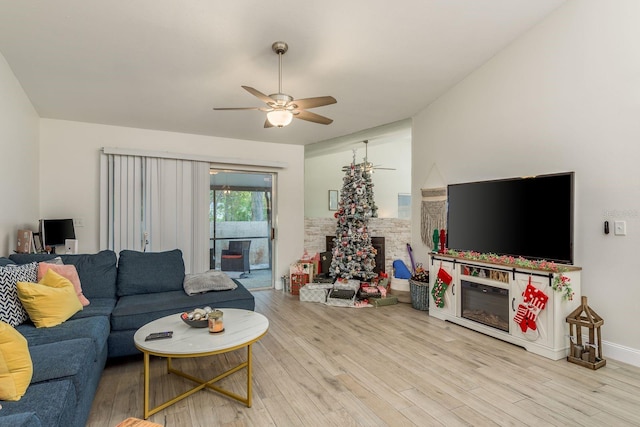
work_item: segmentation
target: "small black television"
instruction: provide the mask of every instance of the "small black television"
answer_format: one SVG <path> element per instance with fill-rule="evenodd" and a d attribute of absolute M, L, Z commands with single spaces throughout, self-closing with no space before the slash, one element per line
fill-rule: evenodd
<path fill-rule="evenodd" d="M 52 247 L 59 245 L 65 245 L 65 239 L 75 239 L 75 232 L 73 223 L 73 219 L 42 219 L 40 222 L 40 234 L 43 247 L 49 246 Z"/>
<path fill-rule="evenodd" d="M 559 263 L 573 264 L 574 181 L 574 172 L 562 173 L 529 177 L 454 184 L 448 185 L 447 230 L 447 248 L 461 251 L 476 251 L 482 253 L 494 253 L 499 255 L 520 256 L 529 259 L 542 259 Z"/>

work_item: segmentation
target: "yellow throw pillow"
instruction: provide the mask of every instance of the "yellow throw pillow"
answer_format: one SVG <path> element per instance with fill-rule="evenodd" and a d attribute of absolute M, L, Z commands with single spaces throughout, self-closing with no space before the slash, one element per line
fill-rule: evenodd
<path fill-rule="evenodd" d="M 17 282 L 17 290 L 19 299 L 36 327 L 51 327 L 61 324 L 83 308 L 77 297 L 73 284 L 67 279 L 63 277 L 50 268 L 39 283 Z"/>
<path fill-rule="evenodd" d="M 16 330 L 10 325 L 4 322 L 0 321 L 0 400 L 4 400 L 17 401 L 24 395 L 31 381 L 33 372 L 33 368 L 26 339 Z"/>
<path fill-rule="evenodd" d="M 57 273 L 66 278 L 73 284 L 79 300 L 84 307 L 90 304 L 89 300 L 83 295 L 81 284 L 77 270 L 74 265 L 62 265 L 52 264 L 45 262 L 40 262 L 38 265 L 38 281 L 42 280 L 48 269 L 52 269 Z"/>

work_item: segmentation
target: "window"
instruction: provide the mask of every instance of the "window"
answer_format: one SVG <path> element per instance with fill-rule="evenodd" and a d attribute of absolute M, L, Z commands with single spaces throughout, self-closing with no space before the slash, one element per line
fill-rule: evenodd
<path fill-rule="evenodd" d="M 398 193 L 398 218 L 403 219 L 411 219 L 411 194 L 406 194 Z"/>

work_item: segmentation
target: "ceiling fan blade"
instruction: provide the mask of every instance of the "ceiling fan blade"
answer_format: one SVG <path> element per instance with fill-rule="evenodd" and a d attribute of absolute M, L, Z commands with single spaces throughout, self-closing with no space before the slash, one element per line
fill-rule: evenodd
<path fill-rule="evenodd" d="M 264 124 L 264 128 L 268 128 L 275 127 L 268 121 L 270 120 L 266 119 Z"/>
<path fill-rule="evenodd" d="M 333 120 L 329 118 L 307 111 L 303 110 L 299 110 L 293 112 L 293 117 L 296 118 L 312 122 L 326 125 L 331 124 Z"/>
<path fill-rule="evenodd" d="M 373 169 L 384 170 L 396 170 L 396 168 L 383 167 L 381 164 L 374 164 L 376 165 L 371 165 L 372 170 Z"/>
<path fill-rule="evenodd" d="M 320 97 L 307 98 L 294 100 L 290 103 L 295 105 L 297 109 L 306 109 L 318 107 L 333 104 L 337 102 L 336 99 L 331 96 L 324 96 Z"/>
<path fill-rule="evenodd" d="M 215 108 L 214 106 L 213 110 L 259 110 L 262 108 L 254 107 L 237 107 L 219 108 Z"/>
<path fill-rule="evenodd" d="M 270 104 L 274 102 L 274 100 L 268 96 L 261 92 L 251 87 L 247 86 L 240 86 L 244 89 L 262 101 L 268 104 Z"/>

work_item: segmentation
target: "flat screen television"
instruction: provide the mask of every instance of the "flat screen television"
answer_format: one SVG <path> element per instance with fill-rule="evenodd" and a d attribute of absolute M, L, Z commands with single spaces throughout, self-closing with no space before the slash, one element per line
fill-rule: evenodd
<path fill-rule="evenodd" d="M 459 251 L 473 251 L 523 257 L 529 259 L 541 259 L 567 264 L 573 264 L 574 176 L 573 172 L 562 173 L 523 178 L 517 178 L 448 185 L 447 236 L 447 247 Z"/>
<path fill-rule="evenodd" d="M 42 219 L 40 222 L 40 234 L 43 247 L 49 246 L 52 247 L 59 245 L 65 245 L 65 239 L 75 239 L 75 232 L 73 223 L 73 219 Z"/>

